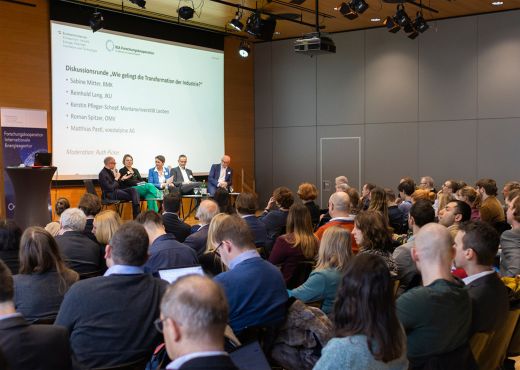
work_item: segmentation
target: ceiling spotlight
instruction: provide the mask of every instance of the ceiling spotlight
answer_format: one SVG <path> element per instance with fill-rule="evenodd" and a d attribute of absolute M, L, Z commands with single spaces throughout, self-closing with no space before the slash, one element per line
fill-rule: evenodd
<path fill-rule="evenodd" d="M 242 40 L 240 45 L 238 53 L 239 53 L 240 57 L 245 58 L 246 58 L 249 56 L 250 52 L 250 48 L 249 44 L 246 40 Z"/>
<path fill-rule="evenodd" d="M 276 19 L 272 16 L 263 20 L 258 12 L 253 12 L 248 18 L 246 22 L 245 31 L 250 34 L 257 38 L 262 39 L 268 41 L 272 40 L 273 35 L 275 31 L 276 25 Z"/>
<path fill-rule="evenodd" d="M 404 32 L 406 33 L 410 33 L 415 32 L 415 30 L 412 24 L 413 23 L 407 23 L 403 28 Z"/>
<path fill-rule="evenodd" d="M 230 21 L 229 24 L 230 27 L 237 31 L 242 31 L 242 30 L 244 26 L 242 22 L 240 20 L 242 16 L 242 12 L 241 14 L 240 10 L 237 10 L 235 17 L 235 18 Z"/>
<path fill-rule="evenodd" d="M 385 25 L 389 32 L 393 33 L 397 33 L 400 29 L 400 27 L 395 20 L 391 17 L 387 16 L 383 23 Z"/>
<path fill-rule="evenodd" d="M 339 8 L 340 13 L 350 20 L 356 19 L 358 16 L 357 12 L 354 10 L 353 6 L 354 6 L 352 2 L 348 3 L 342 2 Z"/>
<path fill-rule="evenodd" d="M 400 26 L 403 27 L 407 24 L 411 22 L 411 21 L 405 10 L 404 6 L 401 4 L 400 3 L 397 7 L 397 11 L 395 17 L 395 19 Z"/>
<path fill-rule="evenodd" d="M 146 0 L 130 0 L 130 2 L 144 9 L 146 4 Z"/>
<path fill-rule="evenodd" d="M 419 35 L 419 34 L 416 30 L 412 30 L 414 31 L 412 32 L 408 35 L 408 38 L 412 39 L 412 40 L 418 37 Z"/>
<path fill-rule="evenodd" d="M 429 27 L 429 26 L 426 22 L 422 14 L 422 12 L 418 11 L 416 17 L 414 24 L 415 29 L 421 33 L 425 32 Z"/>
<path fill-rule="evenodd" d="M 365 0 L 352 0 L 351 5 L 355 11 L 359 14 L 361 14 L 365 12 L 368 8 L 369 7 Z"/>
<path fill-rule="evenodd" d="M 92 15 L 89 21 L 90 28 L 91 28 L 93 32 L 95 32 L 104 27 L 103 26 L 104 19 L 101 13 L 96 10 Z"/>
<path fill-rule="evenodd" d="M 193 18 L 194 13 L 194 9 L 188 6 L 183 6 L 176 10 L 180 18 L 186 21 L 192 18 Z"/>

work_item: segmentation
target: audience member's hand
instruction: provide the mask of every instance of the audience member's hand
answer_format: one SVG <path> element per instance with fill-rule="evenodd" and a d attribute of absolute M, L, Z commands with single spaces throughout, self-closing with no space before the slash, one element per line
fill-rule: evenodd
<path fill-rule="evenodd" d="M 268 202 L 266 209 L 272 209 L 275 204 L 275 200 L 274 197 L 271 197 Z"/>

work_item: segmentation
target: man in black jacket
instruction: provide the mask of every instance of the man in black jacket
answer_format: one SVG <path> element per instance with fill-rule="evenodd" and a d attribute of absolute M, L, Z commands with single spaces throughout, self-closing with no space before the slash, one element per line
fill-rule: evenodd
<path fill-rule="evenodd" d="M 111 200 L 126 200 L 132 202 L 133 217 L 135 218 L 140 212 L 140 199 L 137 190 L 133 188 L 120 189 L 120 182 L 129 179 L 133 175 L 129 173 L 123 176 L 116 170 L 116 160 L 110 156 L 104 159 L 104 167 L 99 174 L 99 183 L 103 193 L 103 196 Z"/>
<path fill-rule="evenodd" d="M 24 319 L 22 315 L 16 312 L 13 301 L 14 292 L 12 275 L 6 265 L 0 259 L 0 369 L 10 369 L 53 370 L 60 369 L 67 370 L 71 369 L 71 356 L 67 330 L 62 327 L 43 325 L 31 325 Z"/>
<path fill-rule="evenodd" d="M 190 225 L 182 221 L 179 216 L 179 212 L 182 199 L 179 192 L 175 191 L 168 194 L 164 196 L 163 203 L 163 211 L 162 217 L 164 225 L 166 232 L 174 235 L 179 242 L 183 243 L 190 234 L 191 229 Z"/>

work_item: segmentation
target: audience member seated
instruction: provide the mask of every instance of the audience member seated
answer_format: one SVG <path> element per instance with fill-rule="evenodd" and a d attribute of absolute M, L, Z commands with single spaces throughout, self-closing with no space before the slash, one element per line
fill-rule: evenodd
<path fill-rule="evenodd" d="M 342 228 L 335 226 L 326 230 L 321 241 L 318 253 L 318 259 L 316 267 L 311 273 L 307 281 L 299 287 L 288 291 L 289 297 L 294 297 L 306 303 L 313 302 L 322 301 L 321 308 L 324 313 L 328 314 L 332 311 L 332 307 L 335 299 L 337 290 L 343 275 L 352 257 L 351 240 L 349 231 Z"/>
<path fill-rule="evenodd" d="M 290 206 L 293 204 L 294 200 L 291 190 L 285 187 L 280 187 L 275 189 L 262 215 L 259 219 L 265 225 L 267 233 L 267 241 L 264 248 L 268 256 L 271 251 L 277 237 L 285 233 L 287 219 Z"/>
<path fill-rule="evenodd" d="M 20 268 L 19 273 L 13 277 L 15 290 L 14 301 L 16 310 L 22 314 L 28 322 L 33 322 L 43 318 L 53 322 L 58 312 L 64 296 L 68 290 L 79 278 L 78 273 L 66 267 L 62 259 L 56 242 L 52 236 L 41 227 L 30 227 L 22 234 L 20 249 Z"/>
<path fill-rule="evenodd" d="M 140 202 L 139 195 L 136 189 L 130 188 L 124 189 L 120 188 L 120 182 L 125 180 L 131 177 L 130 173 L 122 177 L 116 168 L 116 160 L 111 156 L 104 158 L 104 167 L 99 174 L 99 183 L 104 197 L 110 200 L 117 200 L 132 201 L 132 210 L 134 219 L 140 212 Z"/>
<path fill-rule="evenodd" d="M 313 184 L 306 182 L 299 185 L 297 192 L 297 194 L 304 204 L 309 210 L 313 227 L 314 228 L 317 226 L 320 220 L 320 210 L 319 206 L 315 202 L 318 195 L 318 191 L 317 187 Z"/>
<path fill-rule="evenodd" d="M 220 213 L 225 213 L 231 215 L 235 214 L 235 210 L 234 208 L 231 204 L 231 198 L 229 192 L 225 189 L 220 187 L 215 190 L 215 191 L 213 195 L 213 200 L 218 204 Z"/>
<path fill-rule="evenodd" d="M 335 178 L 335 186 L 342 185 L 349 185 L 349 181 L 347 177 L 345 176 L 339 176 Z"/>
<path fill-rule="evenodd" d="M 159 331 L 164 334 L 166 348 L 169 358 L 174 360 L 167 367 L 167 369 L 189 370 L 202 369 L 238 370 L 224 350 L 224 332 L 228 317 L 228 307 L 224 293 L 221 287 L 206 277 L 191 275 L 179 279 L 168 288 L 161 302 L 161 314 L 160 319 L 156 321 Z"/>
<path fill-rule="evenodd" d="M 369 206 L 367 210 L 380 212 L 387 220 L 388 224 L 388 208 L 386 196 L 386 193 L 384 189 L 377 186 L 371 190 L 370 195 L 370 201 Z"/>
<path fill-rule="evenodd" d="M 279 325 L 285 321 L 287 297 L 284 281 L 280 271 L 274 266 L 260 257 L 256 250 L 246 223 L 237 216 L 231 216 L 227 215 L 215 231 L 215 241 L 218 245 L 214 252 L 220 255 L 223 262 L 230 270 L 217 275 L 214 279 L 224 288 L 229 305 L 229 323 L 234 332 L 238 334 L 247 327 L 260 326 L 274 326 Z"/>
<path fill-rule="evenodd" d="M 443 210 L 443 212 L 439 212 L 439 223 L 447 228 L 453 239 L 456 236 L 459 229 L 460 224 L 464 222 L 469 221 L 471 217 L 471 210 L 470 206 L 466 203 L 460 200 L 456 200 L 448 203 Z"/>
<path fill-rule="evenodd" d="M 376 187 L 375 185 L 370 183 L 367 183 L 363 185 L 361 192 L 361 202 L 362 204 L 360 210 L 367 210 L 369 206 L 370 202 L 371 191 Z"/>
<path fill-rule="evenodd" d="M 159 315 L 160 300 L 168 283 L 145 273 L 142 267 L 146 262 L 148 254 L 148 236 L 143 226 L 133 222 L 127 222 L 115 233 L 106 249 L 105 258 L 109 267 L 104 276 L 97 277 L 81 281 L 73 285 L 66 295 L 59 312 L 55 324 L 65 326 L 69 331 L 72 350 L 81 366 L 86 368 L 109 367 L 127 363 L 150 357 L 154 349 L 160 342 L 161 336 L 154 327 L 154 321 Z"/>
<path fill-rule="evenodd" d="M 509 207 L 507 211 L 507 220 L 513 229 L 502 232 L 500 240 L 501 253 L 500 266 L 500 275 L 508 277 L 514 277 L 520 274 L 520 196 L 518 196 L 509 203 Z"/>
<path fill-rule="evenodd" d="M 399 183 L 398 187 L 399 195 L 401 201 L 397 207 L 403 212 L 403 218 L 406 222 L 409 212 L 412 205 L 412 195 L 416 189 L 415 188 L 415 182 L 411 179 L 405 179 Z"/>
<path fill-rule="evenodd" d="M 198 265 L 198 262 L 195 251 L 176 240 L 172 234 L 166 233 L 161 217 L 157 212 L 151 211 L 146 211 L 138 216 L 136 221 L 143 225 L 148 235 L 149 241 L 149 255 L 144 267 L 145 272 L 158 276 L 158 271 L 162 269 L 168 269 L 180 267 L 185 267 Z"/>
<path fill-rule="evenodd" d="M 313 261 L 318 253 L 319 241 L 313 232 L 310 214 L 307 207 L 301 204 L 294 204 L 290 207 L 287 222 L 287 233 L 277 238 L 272 251 L 269 257 L 269 261 L 273 264 L 279 266 L 286 283 L 290 280 L 299 262 L 307 260 Z"/>
<path fill-rule="evenodd" d="M 421 189 L 426 190 L 435 194 L 437 193 L 436 188 L 435 190 L 434 179 L 430 176 L 423 176 L 425 177 L 421 177 L 420 182 L 418 188 Z"/>
<path fill-rule="evenodd" d="M 520 191 L 520 182 L 516 181 L 509 181 L 504 184 L 502 192 L 505 202 L 509 196 L 510 192 L 515 191 Z M 507 212 L 507 207 L 505 209 Z"/>
<path fill-rule="evenodd" d="M 468 341 L 471 322 L 471 302 L 467 290 L 454 280 L 450 272 L 454 256 L 453 242 L 449 231 L 442 225 L 430 223 L 420 229 L 415 238 L 415 244 L 412 250 L 412 256 L 422 276 L 423 286 L 417 287 L 406 292 L 399 297 L 396 303 L 398 316 L 407 334 L 407 350 L 411 369 L 422 369 L 431 361 L 440 360 L 444 356 L 466 346 Z M 468 367 L 454 363 L 452 368 L 460 369 Z M 463 357 L 455 359 L 463 360 Z"/>
<path fill-rule="evenodd" d="M 328 204 L 329 213 L 332 218 L 325 224 L 318 229 L 315 234 L 321 241 L 324 233 L 329 227 L 338 226 L 347 230 L 350 232 L 354 229 L 354 217 L 350 213 L 350 200 L 348 194 L 343 192 L 336 192 L 330 196 Z M 352 250 L 354 254 L 358 252 L 358 246 L 354 239 L 352 241 Z M 352 234 L 351 237 L 353 239 Z"/>
<path fill-rule="evenodd" d="M 351 187 L 348 188 L 346 192 L 349 197 L 350 203 L 350 215 L 354 216 L 358 214 L 360 211 L 361 206 L 361 202 L 360 197 L 358 192 L 355 188 Z"/>
<path fill-rule="evenodd" d="M 85 228 L 86 218 L 85 214 L 79 208 L 69 208 L 62 213 L 60 221 L 61 225 L 60 235 L 56 236 L 56 241 L 68 267 L 82 275 L 89 275 L 97 273 L 102 274 L 105 269 L 105 265 L 103 259 L 103 249 L 97 243 L 93 241 L 87 236 L 83 232 Z"/>
<path fill-rule="evenodd" d="M 180 219 L 179 214 L 182 198 L 179 192 L 175 191 L 165 195 L 163 201 L 163 211 L 162 217 L 166 232 L 175 235 L 175 237 L 179 242 L 183 243 L 190 234 L 191 227 Z"/>
<path fill-rule="evenodd" d="M 361 370 L 408 370 L 408 364 L 406 356 L 406 336 L 396 314 L 391 277 L 386 263 L 380 257 L 365 254 L 356 256 L 350 263 L 342 280 L 343 282 L 338 292 L 338 297 L 334 305 L 334 312 L 333 317 L 335 329 L 335 337 L 331 339 L 323 349 L 321 358 L 313 369 L 317 370 L 334 370 L 338 369 Z"/>
<path fill-rule="evenodd" d="M 420 189 L 415 190 L 411 197 L 412 199 L 412 203 L 416 202 L 417 200 L 422 199 L 430 201 L 433 205 L 436 198 L 436 193 L 426 189 L 418 188 Z"/>
<path fill-rule="evenodd" d="M 120 185 L 122 189 L 128 188 L 132 188 L 136 189 L 141 199 L 147 200 L 147 209 L 149 210 L 158 211 L 158 207 L 156 199 L 161 199 L 163 194 L 153 184 L 145 182 L 141 176 L 137 168 L 133 168 L 133 157 L 129 154 L 125 154 L 123 158 L 123 162 L 124 167 L 119 170 L 121 177 Z"/>
<path fill-rule="evenodd" d="M 208 231 L 207 244 L 206 248 L 203 254 L 198 256 L 199 262 L 203 269 L 206 274 L 210 276 L 215 276 L 226 270 L 225 266 L 222 262 L 220 256 L 216 252 L 219 243 L 215 242 L 215 232 L 220 226 L 220 225 L 227 215 L 223 213 L 219 213 L 213 217 L 209 225 Z"/>
<path fill-rule="evenodd" d="M 397 276 L 397 267 L 392 256 L 393 246 L 392 235 L 388 225 L 387 220 L 380 212 L 368 210 L 359 213 L 356 217 L 355 222 L 355 226 L 352 233 L 357 244 L 360 248 L 358 253 L 377 255 L 384 259 L 387 264 L 389 269 L 393 276 Z"/>
<path fill-rule="evenodd" d="M 256 211 L 258 207 L 257 199 L 256 195 L 252 193 L 242 192 L 237 197 L 235 204 L 236 209 L 239 216 L 245 220 L 253 236 L 254 245 L 258 248 L 262 248 L 266 245 L 267 237 L 267 233 L 266 229 L 265 224 L 260 221 L 255 215 Z"/>
<path fill-rule="evenodd" d="M 61 197 L 56 200 L 55 207 L 55 213 L 58 218 L 58 221 L 53 221 L 49 223 L 45 226 L 45 228 L 53 237 L 57 235 L 60 229 L 59 217 L 60 217 L 64 210 L 70 208 L 70 203 L 68 199 L 63 197 Z"/>
<path fill-rule="evenodd" d="M 480 211 L 481 220 L 489 223 L 493 226 L 500 222 L 504 222 L 505 218 L 504 212 L 502 206 L 499 201 L 496 197 L 497 191 L 496 181 L 492 179 L 479 179 L 476 184 L 477 190 L 480 196 L 482 201 Z"/>
<path fill-rule="evenodd" d="M 44 325 L 30 325 L 21 314 L 16 312 L 13 301 L 14 291 L 12 274 L 5 264 L 0 260 L 0 351 L 8 367 L 3 367 L 0 360 L 0 369 L 23 370 L 27 369 L 42 370 L 72 370 L 71 356 L 66 328 Z"/>
<path fill-rule="evenodd" d="M 471 216 L 470 221 L 480 221 L 480 199 L 477 192 L 474 188 L 469 186 L 466 186 L 459 189 L 456 194 L 457 199 L 462 201 L 468 204 L 471 208 Z"/>
<path fill-rule="evenodd" d="M 172 190 L 174 187 L 173 181 L 173 177 L 170 172 L 169 168 L 164 166 L 165 162 L 165 157 L 162 155 L 157 155 L 155 158 L 155 167 L 149 169 L 148 178 L 148 182 L 154 185 L 157 189 L 162 190 Z"/>
<path fill-rule="evenodd" d="M 214 194 L 217 188 L 222 188 L 227 190 L 231 190 L 232 184 L 233 170 L 229 166 L 231 159 L 230 155 L 225 155 L 221 158 L 221 162 L 218 164 L 212 164 L 209 172 L 208 179 L 208 192 L 211 196 Z"/>
<path fill-rule="evenodd" d="M 509 301 L 507 289 L 493 268 L 494 258 L 498 251 L 499 237 L 495 229 L 486 222 L 479 222 L 462 223 L 455 238 L 455 247 L 456 251 L 455 262 L 456 266 L 465 270 L 468 276 L 463 280 L 472 301 L 472 321 L 470 334 L 481 332 L 492 332 L 500 328 L 507 316 L 509 308 Z"/>
<path fill-rule="evenodd" d="M 207 243 L 209 225 L 213 217 L 219 213 L 219 209 L 217 203 L 212 200 L 207 199 L 202 201 L 196 213 L 196 217 L 199 219 L 200 227 L 197 231 L 186 238 L 184 244 L 194 250 L 197 256 L 202 255 L 206 249 Z"/>
<path fill-rule="evenodd" d="M 408 241 L 394 250 L 393 255 L 394 260 L 397 266 L 397 280 L 399 280 L 399 284 L 398 295 L 420 284 L 421 280 L 420 274 L 412 258 L 411 251 L 414 245 L 414 238 L 422 227 L 427 224 L 435 221 L 435 212 L 430 201 L 421 199 L 414 203 L 410 209 L 408 221 L 409 227 L 412 231 L 412 236 L 408 238 Z"/>
<path fill-rule="evenodd" d="M 0 220 L 0 258 L 9 268 L 13 274 L 18 273 L 19 265 L 19 248 L 22 231 L 18 225 L 12 220 Z"/>
<path fill-rule="evenodd" d="M 95 216 L 101 211 L 102 205 L 100 200 L 98 196 L 88 193 L 82 195 L 79 201 L 78 208 L 83 211 L 86 217 L 86 223 L 85 227 L 84 232 L 92 241 L 97 241 L 95 236 L 93 232 L 93 225 Z"/>
<path fill-rule="evenodd" d="M 396 203 L 396 196 L 393 190 L 389 188 L 385 188 L 387 206 L 388 210 L 388 217 L 389 225 L 393 230 L 394 233 L 399 234 L 406 234 L 408 229 L 407 218 L 405 219 L 403 211 L 401 211 Z"/>
<path fill-rule="evenodd" d="M 111 238 L 123 223 L 118 213 L 112 210 L 104 210 L 96 215 L 93 224 L 93 232 L 95 236 L 97 241 L 101 246 L 102 251 L 104 255 L 105 246 L 110 243 L 109 242 Z"/>

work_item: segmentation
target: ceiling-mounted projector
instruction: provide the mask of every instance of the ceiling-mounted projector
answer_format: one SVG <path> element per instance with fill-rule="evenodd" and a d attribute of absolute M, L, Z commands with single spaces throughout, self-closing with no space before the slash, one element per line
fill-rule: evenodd
<path fill-rule="evenodd" d="M 331 54 L 336 52 L 336 47 L 332 39 L 327 36 L 321 35 L 318 33 L 309 33 L 311 34 L 304 35 L 303 38 L 297 39 L 294 43 L 294 48 L 295 52 L 307 55 Z"/>

